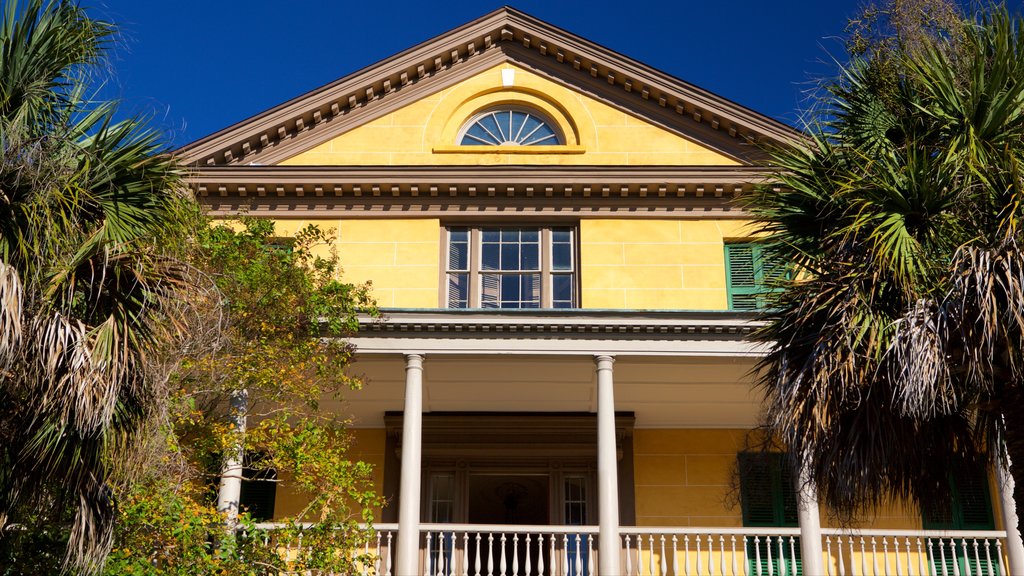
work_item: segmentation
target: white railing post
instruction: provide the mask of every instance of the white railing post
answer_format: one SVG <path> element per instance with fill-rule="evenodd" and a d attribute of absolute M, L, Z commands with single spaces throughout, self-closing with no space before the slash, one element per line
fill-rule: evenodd
<path fill-rule="evenodd" d="M 599 355 L 595 357 L 597 377 L 598 421 L 598 487 L 599 509 L 599 560 L 598 574 L 605 576 L 618 576 L 620 569 L 620 551 L 617 473 L 617 457 L 613 379 L 613 356 Z"/>
<path fill-rule="evenodd" d="M 824 574 L 822 551 L 822 538 L 816 488 L 809 474 L 807 467 L 802 465 L 797 476 L 797 493 L 798 519 L 800 531 L 800 545 L 804 574 Z"/>
<path fill-rule="evenodd" d="M 236 530 L 239 511 L 244 462 L 244 446 L 247 423 L 248 403 L 248 393 L 245 389 L 232 392 L 230 400 L 230 412 L 229 416 L 232 427 L 230 445 L 226 450 L 221 465 L 221 475 L 218 493 L 217 510 L 224 518 L 227 530 Z"/>
<path fill-rule="evenodd" d="M 419 528 L 422 428 L 422 400 L 423 354 L 406 354 L 406 383 L 401 452 L 401 462 L 399 504 L 399 524 L 395 568 L 395 576 L 408 576 L 420 573 L 418 564 L 420 535 Z"/>
<path fill-rule="evenodd" d="M 1008 456 L 996 464 L 1004 528 L 1006 532 L 1006 543 L 1005 548 L 1008 561 L 1010 574 L 1024 574 L 1024 547 L 1018 527 L 1018 515 L 1015 501 L 1013 495 L 1015 483 L 1010 471 L 1011 463 Z"/>

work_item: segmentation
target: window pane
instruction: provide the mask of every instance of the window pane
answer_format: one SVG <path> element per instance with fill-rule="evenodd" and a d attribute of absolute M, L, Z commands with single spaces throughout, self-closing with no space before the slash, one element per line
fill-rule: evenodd
<path fill-rule="evenodd" d="M 449 259 L 448 266 L 449 270 L 468 270 L 468 243 L 452 241 L 449 245 Z"/>
<path fill-rule="evenodd" d="M 572 270 L 572 252 L 570 244 L 556 243 L 552 247 L 552 270 Z"/>
<path fill-rule="evenodd" d="M 520 269 L 525 270 L 540 270 L 539 253 L 539 244 L 522 244 L 521 254 Z"/>
<path fill-rule="evenodd" d="M 567 274 L 552 275 L 552 293 L 553 307 L 558 308 L 570 308 L 573 304 L 573 275 Z"/>
<path fill-rule="evenodd" d="M 482 241 L 485 243 L 495 243 L 500 241 L 500 233 L 498 229 L 492 229 L 484 229 L 482 232 Z"/>
<path fill-rule="evenodd" d="M 540 235 L 538 230 L 535 229 L 531 230 L 521 230 L 521 238 L 522 242 L 527 243 L 539 243 L 539 237 Z"/>
<path fill-rule="evenodd" d="M 501 270 L 510 270 L 512 271 L 519 270 L 519 244 L 501 244 Z"/>
<path fill-rule="evenodd" d="M 539 307 L 540 303 L 541 279 L 540 274 L 525 274 L 521 276 L 521 294 L 520 298 L 523 302 L 533 304 L 528 307 Z"/>
<path fill-rule="evenodd" d="M 494 244 L 484 243 L 482 247 L 482 270 L 497 270 L 501 269 L 499 244 Z"/>
<path fill-rule="evenodd" d="M 503 307 L 519 307 L 507 305 L 514 303 L 518 304 L 520 287 L 520 275 L 509 274 L 502 276 L 501 283 L 500 299 Z"/>
<path fill-rule="evenodd" d="M 448 274 L 448 308 L 468 308 L 469 283 L 469 273 Z"/>
<path fill-rule="evenodd" d="M 499 299 L 500 293 L 500 280 L 501 276 L 497 274 L 481 274 L 481 306 L 484 308 L 497 308 L 500 303 Z"/>
<path fill-rule="evenodd" d="M 571 231 L 567 229 L 559 229 L 555 228 L 557 229 L 552 229 L 552 243 L 571 243 Z"/>
<path fill-rule="evenodd" d="M 519 229 L 502 229 L 500 233 L 501 241 L 504 242 L 519 242 Z"/>

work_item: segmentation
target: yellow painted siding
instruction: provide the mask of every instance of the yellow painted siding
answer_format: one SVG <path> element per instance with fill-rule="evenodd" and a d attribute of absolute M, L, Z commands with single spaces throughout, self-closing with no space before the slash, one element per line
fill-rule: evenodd
<path fill-rule="evenodd" d="M 742 220 L 603 220 L 580 221 L 581 303 L 584 308 L 721 310 L 727 308 L 724 253 L 724 240 L 749 236 L 752 228 Z"/>
<path fill-rule="evenodd" d="M 352 460 L 366 462 L 374 466 L 374 487 L 378 494 L 382 493 L 386 434 L 384 429 L 352 429 L 353 443 L 348 455 Z M 288 477 L 284 475 L 277 486 L 274 515 L 275 519 L 295 516 L 301 512 L 308 503 L 307 499 L 304 495 L 296 493 L 290 483 Z M 380 521 L 380 510 L 376 510 L 375 515 L 375 520 Z"/>
<path fill-rule="evenodd" d="M 356 128 L 282 162 L 286 165 L 484 165 L 507 164 L 557 165 L 730 165 L 736 162 L 696 143 L 507 62 Z M 569 145 L 560 153 L 495 152 L 481 153 L 481 147 L 473 147 L 474 153 L 460 152 L 456 146 L 459 130 L 472 115 L 484 108 L 505 103 L 513 103 L 540 109 L 561 127 Z M 506 88 L 502 82 L 502 69 L 514 71 L 514 85 Z"/>
<path fill-rule="evenodd" d="M 362 220 L 277 220 L 276 225 L 277 235 L 289 236 L 310 223 L 330 232 L 331 243 L 320 248 L 324 251 L 335 250 L 339 256 L 344 280 L 356 283 L 371 282 L 376 303 L 382 307 L 435 308 L 438 304 L 441 225 L 437 219 L 366 219 Z"/>
<path fill-rule="evenodd" d="M 733 476 L 737 452 L 743 449 L 747 431 L 731 429 L 715 430 L 657 430 L 639 429 L 634 431 L 634 471 L 637 526 L 706 526 L 733 527 L 742 525 L 742 515 L 734 485 Z"/>

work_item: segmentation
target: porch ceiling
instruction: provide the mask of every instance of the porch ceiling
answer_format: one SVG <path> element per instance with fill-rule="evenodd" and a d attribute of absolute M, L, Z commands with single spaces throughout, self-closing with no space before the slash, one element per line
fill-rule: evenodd
<path fill-rule="evenodd" d="M 427 357 L 424 367 L 424 409 L 433 412 L 589 412 L 596 411 L 594 362 L 592 356 L 526 355 L 435 355 Z M 637 428 L 682 427 L 750 427 L 756 425 L 760 409 L 760 395 L 752 386 L 749 373 L 756 359 L 748 357 L 668 357 L 620 356 L 614 366 L 616 410 L 635 412 Z M 383 427 L 383 412 L 403 410 L 405 381 L 405 359 L 399 354 L 361 355 L 350 371 L 365 378 L 363 389 L 349 393 L 345 403 L 334 403 L 331 408 L 352 417 L 356 427 Z"/>

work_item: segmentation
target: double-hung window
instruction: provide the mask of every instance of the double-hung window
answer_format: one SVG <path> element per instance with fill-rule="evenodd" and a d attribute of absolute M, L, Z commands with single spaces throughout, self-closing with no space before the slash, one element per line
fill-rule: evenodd
<path fill-rule="evenodd" d="M 447 263 L 445 283 L 447 308 L 498 308 L 513 309 L 572 308 L 577 306 L 575 230 L 569 227 L 480 226 L 476 227 L 448 227 L 447 232 Z"/>

